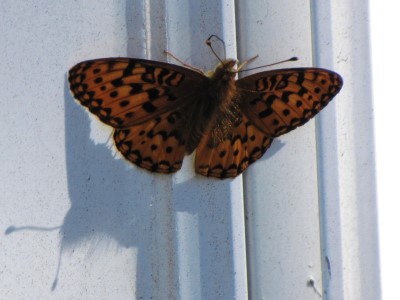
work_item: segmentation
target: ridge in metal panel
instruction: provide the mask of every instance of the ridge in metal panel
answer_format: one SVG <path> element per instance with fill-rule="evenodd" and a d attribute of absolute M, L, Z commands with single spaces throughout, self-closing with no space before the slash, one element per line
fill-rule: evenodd
<path fill-rule="evenodd" d="M 249 271 L 250 298 L 292 299 L 296 298 L 307 299 L 320 299 L 322 291 L 319 227 L 318 194 L 315 130 L 314 121 L 309 121 L 307 124 L 275 140 L 263 158 L 251 167 L 244 176 L 244 186 L 246 206 L 247 247 Z M 241 58 L 245 59 L 259 53 L 259 58 L 252 64 L 256 66 L 271 63 L 295 56 L 301 59 L 297 62 L 291 62 L 273 68 L 304 67 L 312 67 L 312 51 L 310 6 L 301 1 L 272 1 L 237 1 L 239 53 Z"/>

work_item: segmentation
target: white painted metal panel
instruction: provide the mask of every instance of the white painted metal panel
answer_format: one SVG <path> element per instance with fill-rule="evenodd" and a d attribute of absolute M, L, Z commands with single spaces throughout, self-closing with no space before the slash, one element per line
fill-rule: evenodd
<path fill-rule="evenodd" d="M 370 56 L 368 1 L 355 0 L 351 1 L 339 0 L 328 5 L 323 1 L 315 1 L 315 21 L 319 26 L 321 39 L 316 43 L 316 63 L 321 64 L 328 64 L 342 75 L 345 83 L 339 99 L 335 104 L 334 109 L 323 112 L 319 137 L 322 150 L 320 155 L 323 172 L 320 177 L 321 189 L 325 196 L 320 200 L 324 210 L 322 217 L 326 255 L 330 257 L 332 277 L 326 281 L 326 288 L 330 299 L 380 299 L 380 286 L 376 207 L 375 165 Z M 326 139 L 335 140 L 338 145 L 330 147 Z M 323 34 L 323 28 L 327 29 L 330 22 L 330 31 Z M 330 161 L 337 161 L 336 165 Z"/>
<path fill-rule="evenodd" d="M 5 0 L 0 3 L 1 73 L 2 87 L 0 97 L 3 108 L 1 113 L 2 193 L 1 228 L 7 229 L 7 235 L 2 236 L 0 287 L 3 296 L 12 299 L 24 298 L 57 299 L 85 298 L 90 299 L 220 299 L 247 299 L 242 178 L 221 181 L 194 175 L 193 157 L 187 158 L 181 172 L 173 176 L 153 174 L 132 166 L 120 157 L 113 148 L 109 129 L 87 113 L 70 95 L 65 74 L 73 64 L 86 59 L 115 56 L 131 56 L 165 61 L 164 49 L 169 50 L 187 62 L 202 68 L 215 66 L 216 60 L 203 42 L 211 33 L 220 35 L 227 42 L 229 55 L 236 57 L 236 49 L 233 1 L 210 2 L 206 1 L 98 1 L 73 2 L 35 1 L 17 2 Z"/>
<path fill-rule="evenodd" d="M 330 6 L 317 0 L 275 1 L 232 1 L 183 1 L 175 0 L 55 2 L 46 0 L 20 2 L 5 0 L 0 3 L 0 70 L 1 131 L 0 139 L 2 196 L 0 222 L 6 233 L 0 239 L 0 292 L 8 299 L 32 298 L 145 299 L 247 299 L 247 277 L 244 225 L 243 191 L 246 195 L 249 257 L 249 287 L 252 299 L 319 299 L 323 292 L 328 299 L 377 299 L 379 292 L 378 268 L 376 250 L 375 200 L 369 79 L 366 4 L 361 1 L 336 1 Z M 66 73 L 73 64 L 86 59 L 114 56 L 128 56 L 167 61 L 163 51 L 167 49 L 192 65 L 209 70 L 218 62 L 203 42 L 211 34 L 217 34 L 226 41 L 228 57 L 236 57 L 236 35 L 241 60 L 259 54 L 255 65 L 270 63 L 296 55 L 301 61 L 283 66 L 311 66 L 314 59 L 318 66 L 334 69 L 345 76 L 345 86 L 341 94 L 323 113 L 316 126 L 314 121 L 276 141 L 265 157 L 251 167 L 243 178 L 222 181 L 194 175 L 193 157 L 187 157 L 180 172 L 172 176 L 153 174 L 130 165 L 113 148 L 109 130 L 74 101 L 67 86 Z"/>

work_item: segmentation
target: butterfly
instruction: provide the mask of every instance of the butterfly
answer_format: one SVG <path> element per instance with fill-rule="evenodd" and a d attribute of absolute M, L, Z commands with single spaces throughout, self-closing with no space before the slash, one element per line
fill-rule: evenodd
<path fill-rule="evenodd" d="M 220 63 L 213 72 L 206 74 L 200 70 L 157 61 L 133 58 L 115 57 L 117 58 L 102 58 L 80 62 L 69 70 L 69 82 L 72 95 L 103 122 L 114 128 L 113 137 L 117 148 L 126 159 L 138 166 L 154 172 L 171 173 L 178 171 L 181 167 L 184 156 L 196 150 L 195 169 L 199 174 L 223 179 L 239 175 L 266 152 L 275 138 L 304 124 L 313 117 L 330 102 L 341 89 L 343 82 L 341 76 L 329 70 L 317 68 L 297 68 L 279 69 L 257 73 L 238 80 L 234 79 L 241 68 L 234 59 L 219 59 Z"/>

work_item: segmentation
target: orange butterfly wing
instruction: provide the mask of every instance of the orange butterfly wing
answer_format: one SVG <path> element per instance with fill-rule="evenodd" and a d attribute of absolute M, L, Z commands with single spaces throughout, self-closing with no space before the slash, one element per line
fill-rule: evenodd
<path fill-rule="evenodd" d="M 256 126 L 263 132 L 270 137 L 277 137 L 294 129 L 304 124 L 313 117 L 327 105 L 336 95 L 341 89 L 343 82 L 341 77 L 336 73 L 328 70 L 316 68 L 296 68 L 292 69 L 285 69 L 275 70 L 254 74 L 237 81 L 237 85 L 241 92 L 242 98 L 242 108 L 245 113 Z"/>
<path fill-rule="evenodd" d="M 205 176 L 210 176 L 220 178 L 235 177 L 241 173 L 252 163 L 261 157 L 271 145 L 273 139 L 266 135 L 253 125 L 246 115 L 242 114 L 240 118 L 234 126 L 232 135 L 221 143 L 214 147 L 210 147 L 208 138 L 203 138 L 196 151 L 196 155 L 195 164 L 196 172 Z"/>
<path fill-rule="evenodd" d="M 127 58 L 106 58 L 81 62 L 69 70 L 69 81 L 71 90 L 74 96 L 81 104 L 85 106 L 103 122 L 115 128 L 114 135 L 115 144 L 119 151 L 129 160 L 139 166 L 155 172 L 167 173 L 174 172 L 180 169 L 185 152 L 186 137 L 182 136 L 182 114 L 180 110 L 183 106 L 190 104 L 191 98 L 200 92 L 205 81 L 210 80 L 201 74 L 186 68 L 160 62 Z"/>
<path fill-rule="evenodd" d="M 119 128 L 115 129 L 114 134 L 115 145 L 125 158 L 134 163 L 138 166 L 154 172 L 169 173 L 178 171 L 181 167 L 186 150 L 184 138 L 179 130 L 174 124 L 178 124 L 182 117 L 180 111 L 174 111 L 161 114 L 155 118 L 141 124 L 125 128 Z"/>
<path fill-rule="evenodd" d="M 203 175 L 221 178 L 234 177 L 241 173 L 252 163 L 261 157 L 269 147 L 273 139 L 302 125 L 312 118 L 332 100 L 342 87 L 342 80 L 340 76 L 332 71 L 315 68 L 298 68 L 296 69 L 281 69 L 257 73 L 238 80 L 237 85 L 240 97 L 240 106 L 242 113 L 242 119 L 233 130 L 232 135 L 215 147 L 210 147 L 205 138 L 198 147 L 196 155 L 196 171 Z"/>

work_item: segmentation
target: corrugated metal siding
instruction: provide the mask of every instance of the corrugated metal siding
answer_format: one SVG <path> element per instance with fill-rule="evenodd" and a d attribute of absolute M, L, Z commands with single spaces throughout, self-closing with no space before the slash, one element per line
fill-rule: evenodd
<path fill-rule="evenodd" d="M 4 184 L 0 222 L 7 234 L 1 238 L 0 265 L 0 291 L 6 299 L 34 298 L 47 299 L 246 299 L 249 293 L 252 299 L 319 299 L 325 289 L 329 299 L 375 299 L 379 293 L 377 265 L 374 205 L 372 135 L 363 130 L 371 127 L 368 84 L 369 72 L 361 62 L 369 57 L 366 37 L 365 3 L 340 1 L 329 7 L 319 1 L 184 1 L 115 1 L 55 2 L 46 0 L 18 2 L 6 0 L 0 3 L 1 81 L 0 98 L 2 102 L 0 148 L 2 155 L 1 180 Z M 242 177 L 223 181 L 204 178 L 194 174 L 193 157 L 187 157 L 181 171 L 173 176 L 152 174 L 127 164 L 113 149 L 109 130 L 73 101 L 66 82 L 66 72 L 73 64 L 86 59 L 115 56 L 131 56 L 165 61 L 165 48 L 190 64 L 210 70 L 218 63 L 203 42 L 211 34 L 217 34 L 226 41 L 228 57 L 248 58 L 260 54 L 255 66 L 299 55 L 300 61 L 282 66 L 311 66 L 314 60 L 318 66 L 334 69 L 345 76 L 345 88 L 317 122 L 313 122 L 275 141 L 269 152 Z M 356 78 L 365 71 L 363 82 Z M 359 26 L 351 27 L 354 18 Z M 245 237 L 247 233 L 247 256 Z"/>
<path fill-rule="evenodd" d="M 322 293 L 325 299 L 379 299 L 380 294 L 377 238 L 374 155 L 370 80 L 368 26 L 368 3 L 364 1 L 315 1 L 239 1 L 239 54 L 246 57 L 261 49 L 261 59 L 266 56 L 265 62 L 278 61 L 295 55 L 300 57 L 300 61 L 292 64 L 306 66 L 314 59 L 314 65 L 338 71 L 344 78 L 344 89 L 329 106 L 313 122 L 279 139 L 282 145 L 274 145 L 280 152 L 267 154 L 264 162 L 256 164 L 244 177 L 247 210 L 250 293 L 254 299 L 318 299 Z M 319 212 L 317 206 L 318 200 L 321 206 Z"/>

